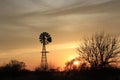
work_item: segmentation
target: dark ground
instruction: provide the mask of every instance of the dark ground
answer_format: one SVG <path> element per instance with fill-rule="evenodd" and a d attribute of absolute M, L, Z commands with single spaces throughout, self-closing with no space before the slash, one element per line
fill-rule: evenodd
<path fill-rule="evenodd" d="M 61 72 L 57 71 L 33 71 L 24 70 L 20 71 L 0 71 L 0 80 L 120 80 L 120 69 L 114 68 L 105 68 L 101 69 L 91 69 L 85 70 L 75 71 L 77 70 L 65 71 Z"/>

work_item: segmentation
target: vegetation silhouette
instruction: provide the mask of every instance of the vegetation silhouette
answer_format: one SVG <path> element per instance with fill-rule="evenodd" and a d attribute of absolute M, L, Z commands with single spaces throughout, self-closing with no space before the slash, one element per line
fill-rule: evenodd
<path fill-rule="evenodd" d="M 60 71 L 52 66 L 47 70 L 44 70 L 40 67 L 35 68 L 35 70 L 33 71 L 28 70 L 24 67 L 26 67 L 26 64 L 23 62 L 15 60 L 12 60 L 7 64 L 0 67 L 0 80 L 120 80 L 120 68 L 114 65 L 114 66 L 111 64 L 116 63 L 118 64 L 119 60 L 118 61 L 119 53 L 119 40 L 117 36 L 112 36 L 111 34 L 107 34 L 99 33 L 101 34 L 96 34 L 87 40 L 86 39 L 84 45 L 81 45 L 81 47 L 77 48 L 78 52 L 79 52 L 80 56 L 66 63 L 66 65 L 64 71 Z M 82 61 L 83 61 L 78 67 L 74 66 L 73 62 L 77 60 Z"/>
<path fill-rule="evenodd" d="M 119 36 L 114 35 L 109 33 L 107 34 L 106 35 L 103 31 L 103 33 L 97 33 L 91 37 L 84 40 L 84 42 L 82 46 L 81 44 L 79 48 L 77 48 L 77 49 L 79 53 L 80 57 L 80 58 L 84 60 L 90 64 L 91 68 L 99 68 L 106 67 L 112 64 L 119 63 L 120 61 L 119 59 L 120 55 L 120 43 Z"/>

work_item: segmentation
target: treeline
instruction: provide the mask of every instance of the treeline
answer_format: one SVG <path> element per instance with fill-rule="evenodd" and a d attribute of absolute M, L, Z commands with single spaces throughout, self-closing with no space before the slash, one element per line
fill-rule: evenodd
<path fill-rule="evenodd" d="M 108 66 L 110 67 L 98 68 L 83 68 L 79 69 L 77 68 L 69 70 L 66 69 L 66 67 L 64 71 L 60 71 L 57 69 L 52 68 L 47 70 L 48 71 L 43 71 L 42 69 L 38 68 L 37 68 L 33 71 L 32 71 L 25 69 L 25 64 L 26 63 L 15 60 L 12 60 L 7 64 L 5 65 L 0 67 L 0 80 L 27 80 L 25 79 L 30 80 L 74 80 L 72 79 L 77 80 L 120 80 L 120 68 L 114 67 Z"/>

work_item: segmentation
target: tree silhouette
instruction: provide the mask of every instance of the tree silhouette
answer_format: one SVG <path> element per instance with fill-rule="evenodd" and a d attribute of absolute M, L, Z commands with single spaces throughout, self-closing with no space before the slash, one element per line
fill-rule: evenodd
<path fill-rule="evenodd" d="M 16 60 L 11 60 L 9 63 L 4 66 L 1 67 L 1 69 L 5 72 L 15 72 L 24 70 L 26 65 L 25 64 L 24 62 L 20 62 Z"/>
<path fill-rule="evenodd" d="M 6 65 L 10 67 L 14 70 L 15 70 L 19 71 L 24 69 L 26 65 L 24 64 L 26 63 L 15 60 L 11 60 L 9 64 Z"/>
<path fill-rule="evenodd" d="M 79 65 L 74 65 L 74 62 L 77 61 L 81 61 L 81 59 L 77 57 L 65 63 L 65 68 L 64 66 L 65 71 L 66 71 L 79 70 L 80 63 Z"/>
<path fill-rule="evenodd" d="M 96 34 L 89 38 L 85 39 L 84 40 L 83 44 L 78 47 L 77 49 L 80 56 L 80 58 L 84 59 L 85 60 L 90 64 L 92 68 L 99 67 L 105 67 L 112 63 L 115 63 L 119 61 L 118 59 L 120 56 L 120 50 L 119 41 L 119 37 L 112 34 L 98 33 L 96 33 Z"/>
<path fill-rule="evenodd" d="M 70 71 L 75 69 L 76 68 L 73 64 L 73 60 L 70 61 L 68 61 L 65 65 L 65 69 L 64 67 L 65 71 Z"/>

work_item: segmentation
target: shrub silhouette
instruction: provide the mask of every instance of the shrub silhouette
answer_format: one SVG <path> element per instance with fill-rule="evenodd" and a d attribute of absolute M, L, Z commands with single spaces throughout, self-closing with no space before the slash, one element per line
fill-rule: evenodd
<path fill-rule="evenodd" d="M 75 59 L 77 58 L 73 59 L 70 61 L 66 62 L 65 66 L 64 70 L 65 68 L 65 71 L 69 71 L 78 70 L 78 67 L 74 65 L 74 61 L 78 59 Z"/>
<path fill-rule="evenodd" d="M 0 69 L 0 74 L 5 76 L 12 75 L 13 76 L 18 75 L 23 71 L 28 71 L 26 70 L 25 70 L 25 66 L 26 66 L 24 62 L 22 62 L 15 60 L 11 60 L 9 63 L 4 66 L 1 66 Z"/>

